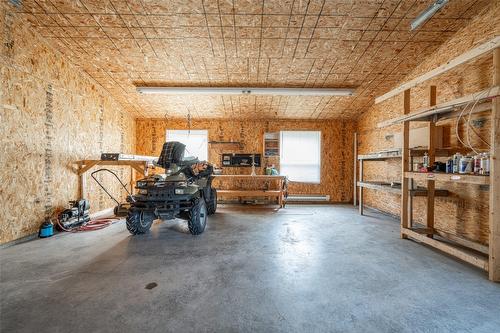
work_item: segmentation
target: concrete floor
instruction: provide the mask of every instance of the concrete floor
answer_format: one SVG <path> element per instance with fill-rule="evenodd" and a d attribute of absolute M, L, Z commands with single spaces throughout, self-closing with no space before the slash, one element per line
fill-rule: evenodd
<path fill-rule="evenodd" d="M 1 332 L 300 332 L 500 332 L 500 285 L 489 282 L 484 272 L 411 241 L 399 239 L 398 222 L 369 211 L 370 217 L 360 217 L 351 206 L 290 206 L 278 212 L 267 209 L 246 209 L 226 207 L 209 219 L 209 227 L 202 236 L 190 236 L 183 221 L 158 223 L 148 235 L 131 237 L 122 222 L 97 232 L 58 235 L 50 239 L 32 241 L 1 249 Z"/>

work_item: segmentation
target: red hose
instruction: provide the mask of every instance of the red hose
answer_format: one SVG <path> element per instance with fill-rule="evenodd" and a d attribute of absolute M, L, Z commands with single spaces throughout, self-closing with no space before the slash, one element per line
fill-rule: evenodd
<path fill-rule="evenodd" d="M 61 230 L 68 232 L 76 232 L 91 231 L 103 229 L 120 220 L 119 218 L 115 217 L 112 217 L 108 218 L 104 218 L 91 220 L 84 225 L 82 225 L 78 227 L 68 229 L 63 226 L 59 221 L 60 220 L 56 219 L 58 225 Z"/>

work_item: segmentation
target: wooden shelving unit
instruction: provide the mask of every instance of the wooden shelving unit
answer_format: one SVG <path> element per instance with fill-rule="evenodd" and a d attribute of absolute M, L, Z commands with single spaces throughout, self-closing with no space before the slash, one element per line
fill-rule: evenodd
<path fill-rule="evenodd" d="M 384 191 L 399 194 L 401 193 L 401 188 L 399 187 L 395 187 L 388 183 L 375 181 L 357 181 L 357 186 L 361 188 L 367 188 L 371 189 Z M 360 203 L 362 203 L 362 201 L 360 198 Z"/>
<path fill-rule="evenodd" d="M 357 160 L 385 160 L 393 158 L 402 158 L 402 149 L 395 149 L 393 150 L 389 150 L 383 151 L 367 154 L 362 155 L 358 155 Z M 436 156 L 443 157 L 450 156 L 450 152 L 459 150 L 454 148 L 435 148 Z M 429 150 L 426 148 L 411 148 L 410 151 L 410 157 L 421 157 Z"/>
<path fill-rule="evenodd" d="M 384 160 L 392 158 L 401 158 L 401 152 L 400 148 L 395 150 L 390 150 L 367 154 L 362 155 L 358 155 L 357 158 L 359 160 Z"/>
<path fill-rule="evenodd" d="M 476 250 L 479 247 L 472 244 L 466 244 L 458 239 L 450 239 L 434 229 L 434 200 L 437 195 L 435 188 L 435 182 L 449 182 L 480 185 L 490 185 L 493 173 L 489 176 L 466 174 L 452 174 L 432 172 L 426 173 L 411 171 L 410 163 L 411 155 L 411 151 L 408 147 L 409 143 L 408 137 L 409 121 L 429 121 L 430 129 L 435 128 L 435 123 L 440 117 L 429 118 L 429 112 L 419 111 L 422 115 L 422 119 L 415 116 L 403 118 L 401 117 L 396 121 L 401 122 L 399 119 L 403 119 L 403 142 L 403 166 L 401 218 L 401 237 L 415 240 L 437 249 L 487 271 L 490 271 L 491 267 L 500 264 L 490 254 L 489 256 Z M 414 181 L 423 181 L 427 183 L 428 192 L 427 213 L 427 218 L 426 225 L 422 228 L 414 228 L 412 221 L 410 183 Z M 431 164 L 437 155 L 437 151 L 431 144 L 428 151 Z M 436 95 L 436 87 L 432 86 L 430 95 L 431 97 L 431 109 L 437 109 L 432 105 Z M 409 91 L 405 91 L 404 101 L 409 107 Z M 491 228 L 498 224 L 498 221 L 493 220 L 489 222 Z M 490 274 L 490 279 L 496 281 L 500 280 L 500 276 L 495 277 Z M 430 131 L 430 142 L 433 142 L 433 131 Z M 492 240 L 497 237 L 490 237 L 490 245 Z M 442 239 L 435 238 L 438 234 Z M 440 109 L 437 113 L 442 114 Z M 490 219 L 494 218 L 490 215 Z M 500 241 L 499 237 L 496 241 Z"/>
<path fill-rule="evenodd" d="M 397 194 L 401 194 L 401 186 L 393 186 L 389 183 L 373 181 L 367 181 L 361 182 L 356 182 L 358 187 L 373 189 Z M 409 191 L 412 196 L 427 196 L 427 189 L 418 187 Z M 450 191 L 445 190 L 435 190 L 435 196 L 448 196 Z"/>
<path fill-rule="evenodd" d="M 490 181 L 489 176 L 476 175 L 466 174 L 457 174 L 437 173 L 431 172 L 427 173 L 417 172 L 405 172 L 405 177 L 410 179 L 426 181 L 440 181 L 447 182 L 464 183 L 482 185 L 489 185 Z"/>
<path fill-rule="evenodd" d="M 462 246 L 452 244 L 432 238 L 435 232 L 431 229 L 419 228 L 403 228 L 402 234 L 430 246 L 456 257 L 477 267 L 488 271 L 488 256 L 471 249 L 467 249 Z"/>
<path fill-rule="evenodd" d="M 385 160 L 393 158 L 402 158 L 402 149 L 396 149 L 394 150 L 389 150 L 372 153 L 357 156 L 357 160 Z M 450 156 L 450 153 L 462 150 L 464 149 L 456 148 L 435 148 L 435 157 L 445 157 Z M 428 152 L 428 148 L 410 148 L 410 157 L 420 157 L 424 156 L 424 153 Z"/>
<path fill-rule="evenodd" d="M 457 107 L 461 107 L 471 102 L 477 101 L 479 103 L 484 103 L 491 108 L 490 100 L 500 94 L 500 87 L 495 86 L 476 93 L 475 93 L 449 101 L 427 108 L 422 109 L 390 120 L 379 123 L 376 125 L 380 128 L 401 123 L 405 121 L 430 121 L 436 118 L 439 120 L 444 117 L 448 118 L 449 114 L 454 112 Z M 484 111 L 489 108 L 480 108 L 479 111 Z"/>
<path fill-rule="evenodd" d="M 429 108 L 410 113 L 410 88 L 433 76 L 427 73 L 413 80 L 414 84 L 406 83 L 381 97 L 378 101 L 404 91 L 404 114 L 400 117 L 380 123 L 379 127 L 401 123 L 403 132 L 402 167 L 401 228 L 401 237 L 415 240 L 437 249 L 487 271 L 491 281 L 500 281 L 500 133 L 500 91 L 498 87 L 500 83 L 500 50 L 498 38 L 493 48 L 493 84 L 491 88 L 451 101 L 437 105 L 436 100 L 437 91 L 435 86 L 431 86 Z M 456 115 L 456 108 L 478 100 L 491 101 L 491 123 L 490 176 L 482 176 L 465 174 L 423 173 L 411 171 L 410 164 L 409 133 L 410 121 L 428 121 L 430 129 L 430 142 L 428 152 L 430 164 L 434 163 L 437 151 L 435 147 L 435 124 L 440 119 Z M 468 244 L 460 239 L 450 239 L 434 228 L 434 200 L 436 195 L 435 186 L 435 181 L 462 183 L 480 185 L 489 185 L 490 192 L 489 209 L 489 227 L 489 244 L 487 256 L 483 252 L 483 245 Z M 426 225 L 422 228 L 413 228 L 411 219 L 410 182 L 414 181 L 426 181 L 428 190 L 427 201 L 427 216 Z M 475 57 L 465 54 L 459 57 L 461 61 L 452 66 L 448 65 L 440 70 L 441 73 Z"/>
<path fill-rule="evenodd" d="M 275 157 L 279 156 L 280 148 L 280 133 L 278 132 L 267 132 L 269 133 L 264 133 L 264 148 L 263 146 L 264 153 L 264 157 Z"/>
<path fill-rule="evenodd" d="M 402 192 L 401 187 L 390 186 L 392 184 L 382 181 L 365 181 L 363 173 L 363 164 L 367 161 L 382 161 L 390 159 L 402 159 L 402 149 L 394 149 L 360 155 L 356 156 L 359 163 L 359 182 L 355 177 L 354 200 L 355 206 L 357 201 L 359 201 L 359 212 L 362 216 L 364 211 L 363 200 L 363 189 L 366 188 L 397 194 L 401 194 Z M 424 188 L 416 188 L 412 182 L 410 189 L 411 197 L 418 196 L 427 196 L 427 190 Z M 421 157 L 429 149 L 416 148 L 410 149 L 411 161 L 413 163 L 413 157 Z M 449 156 L 451 149 L 449 148 L 440 148 L 436 150 L 438 156 Z M 433 193 L 438 196 L 448 196 L 448 191 L 444 190 L 438 190 Z M 359 200 L 356 194 L 358 191 L 359 187 Z"/>
<path fill-rule="evenodd" d="M 242 142 L 234 141 L 209 141 L 208 144 L 213 145 L 230 146 L 236 146 L 240 149 L 244 148 L 243 147 L 243 143 Z"/>

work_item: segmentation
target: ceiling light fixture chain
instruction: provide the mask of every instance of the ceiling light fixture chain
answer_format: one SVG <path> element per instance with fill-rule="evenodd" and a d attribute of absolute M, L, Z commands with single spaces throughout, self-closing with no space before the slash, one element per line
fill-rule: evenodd
<path fill-rule="evenodd" d="M 191 113 L 189 109 L 188 110 L 187 120 L 188 126 L 188 135 L 190 135 L 191 129 Z"/>

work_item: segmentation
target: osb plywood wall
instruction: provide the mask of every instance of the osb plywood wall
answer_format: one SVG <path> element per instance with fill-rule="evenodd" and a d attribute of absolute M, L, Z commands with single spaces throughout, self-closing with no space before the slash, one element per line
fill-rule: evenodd
<path fill-rule="evenodd" d="M 453 193 L 449 198 L 436 198 L 436 228 L 465 238 L 486 244 L 488 240 L 488 191 L 474 185 L 463 185 L 444 183 L 437 183 L 436 187 L 445 188 Z M 437 85 L 437 102 L 439 103 L 487 88 L 492 84 L 492 56 L 489 54 L 429 81 L 411 90 L 411 111 L 429 105 L 429 85 Z M 411 73 L 403 82 L 422 74 L 442 64 L 474 47 L 491 39 L 500 34 L 500 5 L 498 1 L 492 1 L 489 7 L 471 21 L 469 25 L 460 31 L 417 67 Z M 401 125 L 392 126 L 381 129 L 376 128 L 378 122 L 396 117 L 403 113 L 403 93 L 372 107 L 360 117 L 358 125 L 359 139 L 359 153 L 366 153 L 392 147 L 393 142 L 390 135 L 401 131 Z M 388 162 L 365 162 L 365 180 L 378 180 L 399 181 L 401 165 L 399 160 Z M 390 194 L 366 189 L 364 199 L 368 205 L 395 215 L 400 215 L 400 195 Z M 455 131 L 456 119 L 440 122 L 445 129 L 444 145 L 450 147 L 460 147 Z M 483 120 L 475 127 L 484 139 L 489 139 L 490 130 L 489 113 L 474 115 L 473 119 Z M 414 212 L 415 220 L 422 222 L 425 218 L 426 198 L 416 198 Z M 474 134 L 471 141 L 475 147 L 487 148 Z M 462 138 L 465 134 L 463 123 L 459 127 L 459 132 Z"/>
<path fill-rule="evenodd" d="M 39 35 L 24 27 L 25 23 L 6 7 L 0 6 L 0 31 L 2 38 L 1 62 L 0 119 L 0 185 L 0 201 L 2 208 L 0 212 L 0 244 L 35 233 L 44 219 L 59 209 L 66 207 L 69 200 L 76 200 L 79 196 L 79 182 L 71 163 L 81 159 L 98 158 L 101 152 L 132 152 L 134 147 L 135 123 L 122 109 L 98 84 L 69 63 L 67 59 L 51 49 Z M 112 203 L 89 177 L 86 197 L 90 199 L 93 212 L 112 207 Z M 112 181 L 103 177 L 104 184 L 109 185 L 113 194 L 121 196 L 119 189 Z M 129 170 L 117 170 L 124 179 L 129 179 Z"/>
<path fill-rule="evenodd" d="M 352 194 L 351 184 L 353 175 L 352 170 L 353 151 L 352 140 L 355 125 L 353 122 L 329 120 L 323 121 L 307 121 L 289 120 L 273 121 L 194 120 L 191 124 L 191 129 L 208 129 L 209 141 L 239 141 L 243 143 L 243 148 L 209 144 L 209 162 L 221 166 L 221 153 L 259 153 L 263 155 L 263 137 L 265 132 L 276 132 L 282 130 L 317 130 L 322 132 L 322 162 L 321 184 L 290 183 L 289 191 L 294 194 L 317 194 L 330 195 L 331 202 L 347 202 L 351 200 Z M 188 129 L 188 122 L 183 119 L 138 119 L 136 126 L 137 131 L 136 140 L 136 154 L 159 156 L 164 141 L 167 129 Z M 224 168 L 224 174 L 247 174 L 251 173 L 251 168 Z M 277 157 L 264 159 L 260 170 L 256 173 L 263 174 L 265 164 L 273 164 L 279 167 L 279 161 Z M 236 184 L 223 184 L 230 187 Z M 246 185 L 251 186 L 263 186 L 256 184 Z M 246 184 L 237 184 L 240 188 Z"/>

